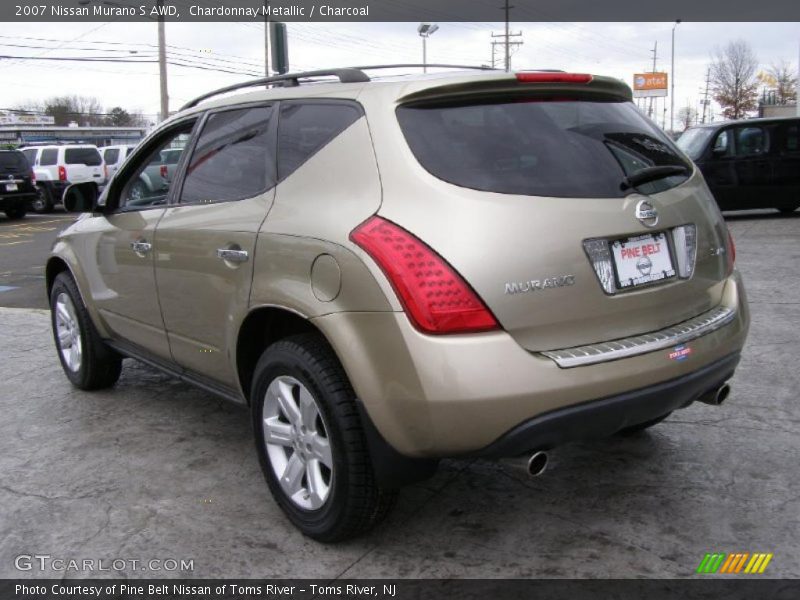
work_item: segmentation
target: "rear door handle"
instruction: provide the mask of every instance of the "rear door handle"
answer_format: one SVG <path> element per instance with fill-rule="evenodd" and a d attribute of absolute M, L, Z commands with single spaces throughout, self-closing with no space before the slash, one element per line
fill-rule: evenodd
<path fill-rule="evenodd" d="M 242 263 L 248 260 L 249 256 L 248 252 L 245 250 L 229 248 L 219 248 L 217 251 L 217 257 L 227 262 L 236 263 Z"/>
<path fill-rule="evenodd" d="M 143 257 L 152 250 L 152 244 L 145 240 L 141 239 L 130 243 L 131 248 L 138 256 Z"/>

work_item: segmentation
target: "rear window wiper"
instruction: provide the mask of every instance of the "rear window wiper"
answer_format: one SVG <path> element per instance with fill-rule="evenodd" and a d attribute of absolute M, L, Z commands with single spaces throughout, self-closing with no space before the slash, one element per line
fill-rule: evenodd
<path fill-rule="evenodd" d="M 677 165 L 666 165 L 664 166 L 656 166 L 643 168 L 625 177 L 621 183 L 621 189 L 624 190 L 631 188 L 635 188 L 642 184 L 675 175 L 688 174 L 690 171 L 687 166 Z"/>

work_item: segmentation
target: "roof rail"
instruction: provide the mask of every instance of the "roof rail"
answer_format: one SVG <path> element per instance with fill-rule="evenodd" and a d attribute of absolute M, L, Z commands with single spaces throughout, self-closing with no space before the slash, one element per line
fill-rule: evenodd
<path fill-rule="evenodd" d="M 304 78 L 328 76 L 337 76 L 342 83 L 349 83 L 367 82 L 371 79 L 358 68 L 339 68 L 333 69 L 290 73 L 268 77 L 260 78 L 220 88 L 197 97 L 182 106 L 180 110 L 191 108 L 203 101 L 215 96 L 229 92 L 250 87 L 254 87 L 274 83 L 280 83 L 291 86 L 298 86 L 300 78 Z"/>
<path fill-rule="evenodd" d="M 495 68 L 484 65 L 479 66 L 471 65 L 461 65 L 447 64 L 429 63 L 425 64 L 419 63 L 409 63 L 405 64 L 398 64 L 376 65 L 351 67 L 351 68 L 363 71 L 368 70 L 373 70 L 397 68 L 409 68 L 413 67 L 424 68 L 449 68 L 471 70 L 480 70 L 485 71 L 500 70 Z"/>

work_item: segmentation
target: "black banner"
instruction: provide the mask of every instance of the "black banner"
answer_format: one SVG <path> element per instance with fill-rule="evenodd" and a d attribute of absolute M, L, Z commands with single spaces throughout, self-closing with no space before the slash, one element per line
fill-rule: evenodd
<path fill-rule="evenodd" d="M 327 581 L 321 580 L 144 580 L 80 579 L 42 580 L 0 580 L 0 599 L 5 600 L 236 600 L 368 600 L 437 600 L 441 599 L 476 600 L 534 599 L 549 600 L 580 600 L 594 598 L 621 600 L 713 599 L 740 600 L 797 600 L 800 596 L 800 582 L 791 580 L 729 578 L 698 577 L 697 579 L 671 580 L 342 580 Z"/>
<path fill-rule="evenodd" d="M 428 21 L 451 22 L 499 22 L 505 19 L 503 0 L 144 0 L 4 0 L 0 5 L 0 21 L 36 22 L 147 21 L 162 18 L 167 21 L 186 22 L 251 21 L 318 22 L 357 21 L 366 22 L 405 22 Z M 581 21 L 630 22 L 670 22 L 679 19 L 698 22 L 741 22 L 800 21 L 800 3 L 796 0 L 764 0 L 760 2 L 749 0 L 671 0 L 664 2 L 632 0 L 514 0 L 509 11 L 509 19 L 515 22 Z"/>

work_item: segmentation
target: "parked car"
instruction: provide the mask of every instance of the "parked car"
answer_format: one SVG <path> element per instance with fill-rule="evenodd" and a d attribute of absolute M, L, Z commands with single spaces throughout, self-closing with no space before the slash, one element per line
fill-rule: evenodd
<path fill-rule="evenodd" d="M 38 187 L 41 192 L 31 205 L 37 213 L 51 212 L 56 205 L 61 203 L 64 190 L 71 184 L 89 182 L 99 187 L 105 184 L 104 162 L 96 146 L 81 144 L 68 145 L 31 146 L 21 149 L 33 167 Z"/>
<path fill-rule="evenodd" d="M 26 214 L 29 202 L 37 196 L 35 185 L 35 178 L 32 170 L 25 156 L 22 152 L 14 150 L 0 150 L 0 210 L 4 211 L 8 219 L 22 219 Z"/>
<path fill-rule="evenodd" d="M 677 142 L 678 146 L 692 158 L 701 170 L 714 197 L 722 210 L 733 210 L 773 208 L 789 214 L 800 207 L 800 118 L 760 118 L 702 125 L 688 129 Z"/>
<path fill-rule="evenodd" d="M 105 176 L 106 180 L 110 179 L 127 158 L 134 150 L 136 146 L 126 145 L 114 145 L 110 146 L 104 146 L 101 150 L 102 155 L 105 166 Z"/>
<path fill-rule="evenodd" d="M 321 73 L 289 74 L 218 90 L 196 99 L 155 130 L 120 169 L 95 204 L 86 186 L 74 186 L 66 194 L 70 207 L 87 212 L 60 235 L 45 268 L 55 341 L 66 378 L 83 390 L 111 387 L 119 377 L 123 358 L 133 357 L 249 408 L 262 470 L 276 502 L 303 533 L 321 541 L 341 540 L 363 532 L 387 514 L 401 486 L 431 475 L 441 457 L 507 458 L 534 476 L 545 469 L 549 449 L 571 441 L 643 430 L 696 401 L 717 405 L 724 400 L 750 325 L 747 303 L 730 235 L 698 169 L 659 129 L 636 110 L 629 87 L 615 78 L 557 72 L 451 72 L 375 80 L 359 69 L 324 71 L 340 81 L 307 83 Z M 185 145 L 165 195 L 147 203 L 130 192 L 165 149 Z M 271 83 L 288 85 L 217 98 L 222 93 Z"/>

